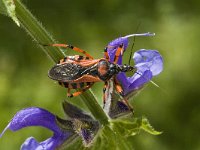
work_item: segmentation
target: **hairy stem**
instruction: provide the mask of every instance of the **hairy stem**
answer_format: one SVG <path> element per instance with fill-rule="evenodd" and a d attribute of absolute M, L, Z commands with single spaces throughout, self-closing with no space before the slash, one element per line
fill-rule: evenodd
<path fill-rule="evenodd" d="M 54 62 L 58 62 L 60 59 L 64 57 L 64 55 L 61 50 L 55 47 L 45 47 L 41 45 L 44 44 L 50 44 L 55 43 L 55 41 L 39 22 L 22 3 L 18 0 L 15 1 L 16 9 L 16 14 L 22 26 L 31 36 L 40 46 L 43 50 Z"/>

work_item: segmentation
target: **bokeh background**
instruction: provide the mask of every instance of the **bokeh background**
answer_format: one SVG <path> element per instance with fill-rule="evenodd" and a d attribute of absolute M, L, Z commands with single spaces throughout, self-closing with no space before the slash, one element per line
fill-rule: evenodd
<path fill-rule="evenodd" d="M 118 37 L 134 33 L 153 32 L 157 33 L 155 37 L 138 37 L 135 42 L 134 51 L 142 48 L 159 50 L 164 59 L 164 69 L 162 73 L 153 79 L 161 88 L 158 88 L 150 84 L 136 97 L 131 101 L 134 107 L 136 116 L 140 116 L 144 115 L 148 118 L 156 130 L 163 131 L 161 135 L 155 136 L 142 132 L 133 138 L 130 138 L 136 150 L 200 150 L 200 80 L 199 76 L 200 72 L 200 1 L 196 0 L 152 0 L 148 1 L 142 0 L 138 1 L 134 0 L 98 0 L 94 1 L 90 0 L 31 0 L 24 0 L 23 2 L 53 36 L 57 40 L 61 43 L 69 43 L 86 50 L 97 59 L 103 56 L 103 48 L 112 40 Z M 62 117 L 63 113 L 61 106 L 62 99 L 66 99 L 66 90 L 58 85 L 47 77 L 48 70 L 54 64 L 36 44 L 22 28 L 17 27 L 10 18 L 0 15 L 0 130 L 3 130 L 6 125 L 16 112 L 25 107 L 36 106 L 45 108 Z M 45 139 L 51 135 L 51 132 L 45 129 L 37 127 L 31 127 L 15 132 L 7 131 L 0 140 L 0 149 L 17 150 L 27 137 L 33 136 L 40 141 Z M 92 89 L 101 103 L 102 89 L 103 83 L 98 83 Z M 127 63 L 130 52 L 130 48 L 126 53 L 126 58 L 123 63 Z M 80 99 L 77 98 L 72 100 L 82 105 Z M 72 55 L 75 54 L 68 51 L 67 53 Z M 134 40 L 130 38 L 130 43 Z"/>

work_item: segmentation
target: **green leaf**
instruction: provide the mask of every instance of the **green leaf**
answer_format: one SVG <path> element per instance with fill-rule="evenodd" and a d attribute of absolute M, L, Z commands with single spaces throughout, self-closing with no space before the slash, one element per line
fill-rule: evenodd
<path fill-rule="evenodd" d="M 112 120 L 111 125 L 114 131 L 116 131 L 125 137 L 130 136 L 132 136 L 138 133 L 139 133 L 141 124 L 141 119 L 133 118 L 124 118 L 120 119 Z"/>
<path fill-rule="evenodd" d="M 151 125 L 146 117 L 142 117 L 142 123 L 141 128 L 145 131 L 149 133 L 154 135 L 158 135 L 162 133 L 163 132 L 156 131 Z"/>
<path fill-rule="evenodd" d="M 115 131 L 111 128 L 108 126 L 104 126 L 99 132 L 94 142 L 91 147 L 92 150 L 100 149 L 107 150 L 131 150 L 133 149 L 130 145 L 124 138 L 122 135 Z"/>
<path fill-rule="evenodd" d="M 10 16 L 17 25 L 20 26 L 20 23 L 16 15 L 15 9 L 16 7 L 14 1 L 15 0 L 2 0 L 3 3 L 1 3 L 4 4 L 5 7 L 5 8 L 3 8 L 3 5 L 2 5 L 1 9 L 2 7 L 2 10 L 4 13 L 5 14 L 4 10 L 5 12 L 5 9 L 6 7 L 6 11 L 8 15 L 9 16 Z"/>
<path fill-rule="evenodd" d="M 143 117 L 139 118 L 126 118 L 113 120 L 111 121 L 111 125 L 113 130 L 118 132 L 122 135 L 127 137 L 129 136 L 133 136 L 139 133 L 141 129 L 149 133 L 154 135 L 158 135 L 162 133 L 163 132 L 156 131 L 150 124 L 147 118 L 146 117 Z"/>

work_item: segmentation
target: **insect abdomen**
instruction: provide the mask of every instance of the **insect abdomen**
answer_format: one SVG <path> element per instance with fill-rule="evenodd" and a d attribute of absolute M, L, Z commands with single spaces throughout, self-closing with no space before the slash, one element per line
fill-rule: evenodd
<path fill-rule="evenodd" d="M 60 85 L 66 88 L 75 89 L 81 89 L 88 85 L 92 84 L 94 82 L 84 82 L 76 83 L 62 82 L 58 82 L 59 84 Z"/>

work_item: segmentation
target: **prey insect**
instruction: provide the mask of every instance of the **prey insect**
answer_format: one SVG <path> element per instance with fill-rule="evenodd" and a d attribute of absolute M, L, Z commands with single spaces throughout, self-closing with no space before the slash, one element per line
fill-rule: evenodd
<path fill-rule="evenodd" d="M 92 87 L 93 84 L 97 82 L 104 82 L 105 84 L 103 91 L 105 93 L 107 87 L 107 83 L 112 77 L 115 87 L 116 91 L 123 97 L 123 90 L 120 84 L 116 79 L 116 75 L 121 72 L 127 72 L 131 71 L 136 72 L 136 68 L 132 66 L 128 65 L 118 65 L 117 63 L 120 56 L 121 55 L 123 55 L 124 49 L 124 45 L 122 42 L 117 48 L 115 54 L 113 63 L 112 61 L 111 63 L 110 58 L 107 51 L 110 46 L 107 46 L 104 50 L 104 58 L 96 59 L 93 58 L 90 54 L 83 50 L 74 46 L 66 44 L 55 44 L 43 45 L 46 46 L 50 46 L 64 48 L 70 48 L 70 49 L 81 53 L 85 55 L 83 56 L 80 55 L 68 56 L 62 59 L 54 66 L 49 70 L 48 76 L 52 79 L 58 81 L 58 83 L 68 89 L 67 94 L 68 97 L 72 97 L 80 95 L 82 93 Z M 143 34 L 133 34 L 128 36 L 143 36 Z M 124 98 L 124 103 L 130 108 L 131 108 L 128 103 Z M 70 92 L 71 89 L 75 89 L 79 90 L 73 93 Z M 106 97 L 104 93 L 103 100 L 103 101 L 105 105 Z"/>

